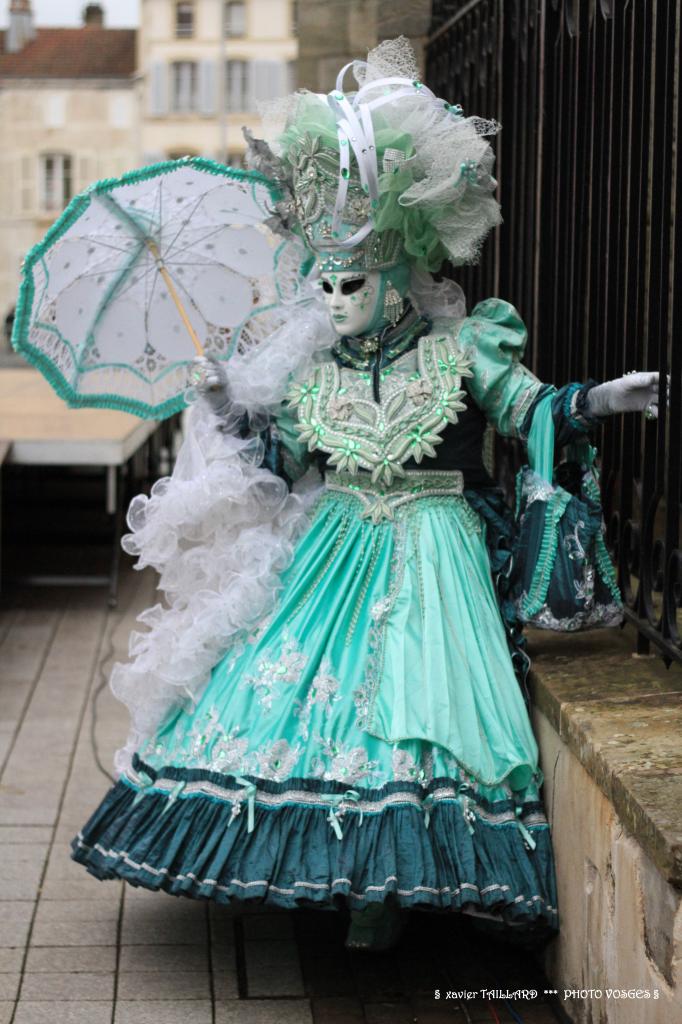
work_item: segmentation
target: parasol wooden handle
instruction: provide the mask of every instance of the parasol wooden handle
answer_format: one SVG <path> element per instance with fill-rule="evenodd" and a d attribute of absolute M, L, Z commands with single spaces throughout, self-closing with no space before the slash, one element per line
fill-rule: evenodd
<path fill-rule="evenodd" d="M 146 244 L 156 263 L 158 269 L 164 281 L 195 347 L 197 353 L 200 357 L 204 355 L 204 350 L 193 326 L 178 294 L 171 276 L 163 262 L 156 243 L 151 239 L 146 239 Z"/>

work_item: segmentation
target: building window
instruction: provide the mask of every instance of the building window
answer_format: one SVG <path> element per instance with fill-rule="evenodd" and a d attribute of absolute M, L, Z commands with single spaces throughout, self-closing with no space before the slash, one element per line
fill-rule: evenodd
<path fill-rule="evenodd" d="M 184 61 L 172 63 L 172 110 L 176 113 L 187 113 L 196 111 L 198 106 L 198 72 L 196 62 Z"/>
<path fill-rule="evenodd" d="M 227 60 L 226 65 L 226 111 L 236 113 L 249 112 L 254 109 L 252 91 L 250 87 L 250 67 L 248 61 L 238 60 Z"/>
<path fill-rule="evenodd" d="M 194 29 L 194 5 L 190 2 L 178 2 L 176 8 L 176 38 L 185 38 L 192 37 Z"/>
<path fill-rule="evenodd" d="M 72 184 L 72 160 L 70 156 L 59 154 L 46 154 L 40 157 L 41 175 L 41 205 L 42 209 L 49 212 L 61 210 L 69 203 L 73 195 Z"/>
<path fill-rule="evenodd" d="M 225 4 L 225 35 L 229 38 L 236 38 L 246 36 L 246 4 L 237 0 L 229 0 Z"/>

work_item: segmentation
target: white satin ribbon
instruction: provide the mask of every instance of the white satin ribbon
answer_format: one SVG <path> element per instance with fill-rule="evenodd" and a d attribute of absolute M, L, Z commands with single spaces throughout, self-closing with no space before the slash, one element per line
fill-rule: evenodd
<path fill-rule="evenodd" d="M 317 242 L 320 248 L 352 248 L 360 243 L 374 228 L 374 213 L 379 201 L 379 172 L 373 123 L 372 112 L 385 104 L 405 96 L 412 96 L 417 92 L 435 102 L 440 102 L 433 92 L 422 83 L 397 76 L 386 77 L 365 83 L 351 100 L 343 93 L 343 81 L 348 70 L 352 67 L 367 66 L 366 62 L 354 61 L 345 65 L 337 75 L 336 89 L 325 97 L 336 119 L 340 154 L 338 186 L 331 226 L 332 238 L 329 243 Z M 370 201 L 370 213 L 367 221 L 349 237 L 339 238 L 347 198 L 350 173 L 350 151 L 352 147 L 359 170 L 361 184 Z M 377 90 L 381 95 L 370 98 Z"/>

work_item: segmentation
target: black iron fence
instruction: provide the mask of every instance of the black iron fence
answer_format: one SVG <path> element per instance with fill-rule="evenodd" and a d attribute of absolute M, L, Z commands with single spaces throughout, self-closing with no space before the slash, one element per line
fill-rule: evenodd
<path fill-rule="evenodd" d="M 477 267 L 459 276 L 471 303 L 496 293 L 518 306 L 531 331 L 527 362 L 541 379 L 560 384 L 589 377 L 605 381 L 633 369 L 658 369 L 671 377 L 670 402 L 656 423 L 637 415 L 611 418 L 598 439 L 608 535 L 631 620 L 637 625 L 640 653 L 652 642 L 667 660 L 682 660 L 680 513 L 682 470 L 682 340 L 678 336 L 682 295 L 682 229 L 675 219 L 680 197 L 679 161 L 681 0 L 434 0 L 431 33 L 427 48 L 427 82 L 438 94 L 463 105 L 465 111 L 498 119 L 504 127 L 496 143 L 500 199 L 505 222 Z"/>

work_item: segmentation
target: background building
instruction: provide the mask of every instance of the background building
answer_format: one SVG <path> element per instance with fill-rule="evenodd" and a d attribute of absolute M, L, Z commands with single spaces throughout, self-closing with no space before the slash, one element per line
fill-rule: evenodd
<path fill-rule="evenodd" d="M 293 0 L 141 0 L 141 20 L 138 38 L 138 67 L 141 78 L 141 149 L 143 162 L 185 155 L 205 155 L 240 166 L 245 146 L 241 130 L 243 124 L 255 128 L 258 123 L 257 102 L 283 95 L 295 87 L 296 44 Z"/>
<path fill-rule="evenodd" d="M 7 330 L 16 299 L 22 259 L 75 194 L 99 178 L 118 175 L 135 166 L 185 155 L 204 155 L 240 166 L 245 148 L 241 126 L 258 127 L 257 102 L 283 95 L 295 87 L 296 38 L 293 0 L 141 0 L 140 29 L 107 29 L 104 9 L 96 3 L 86 6 L 82 28 L 36 28 L 29 0 L 10 0 L 8 29 L 0 34 L 0 132 L 3 142 L 0 167 L 4 186 L 0 200 L 0 320 L 6 324 L 0 344 L 8 348 Z"/>
<path fill-rule="evenodd" d="M 105 28 L 103 9 L 96 5 L 86 6 L 82 28 L 35 28 L 29 0 L 11 0 L 8 30 L 0 33 L 0 136 L 3 142 L 0 158 L 0 174 L 3 185 L 0 195 L 0 319 L 5 322 L 16 300 L 21 262 L 28 249 L 37 242 L 74 194 L 98 178 L 119 174 L 136 163 L 139 150 L 138 129 L 138 105 L 135 92 L 135 30 Z"/>

